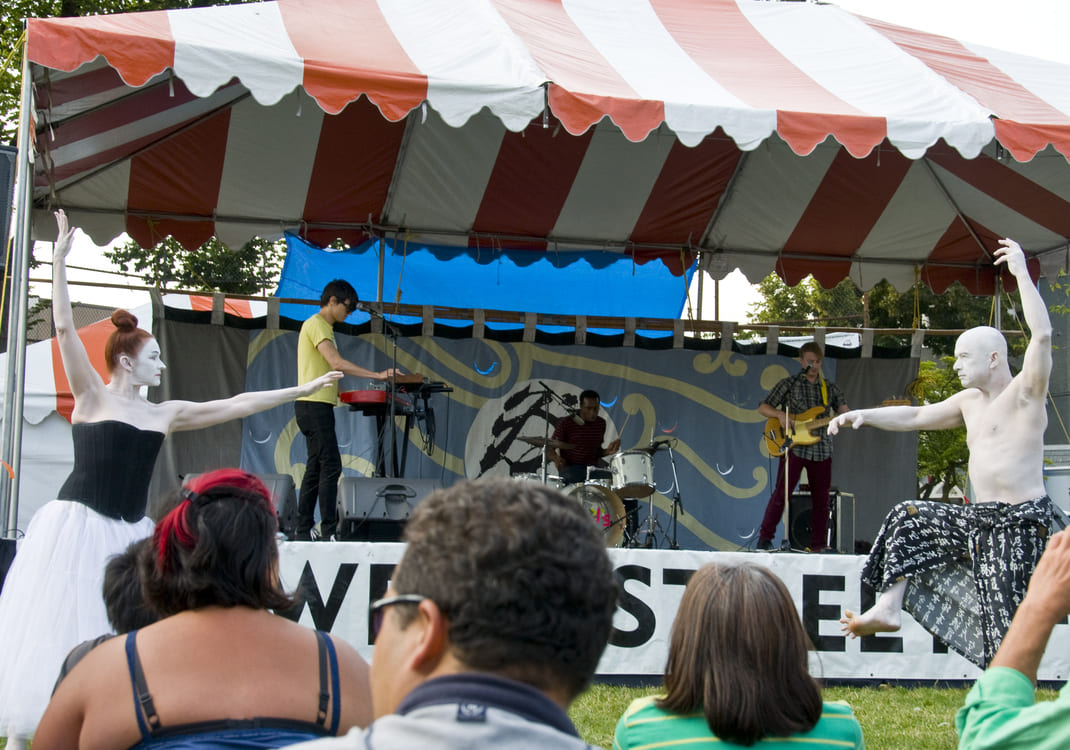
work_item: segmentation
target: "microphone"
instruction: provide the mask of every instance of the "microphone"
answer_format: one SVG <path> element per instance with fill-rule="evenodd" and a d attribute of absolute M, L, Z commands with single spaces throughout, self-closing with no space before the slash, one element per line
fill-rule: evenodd
<path fill-rule="evenodd" d="M 365 313 L 370 316 L 379 318 L 385 320 L 385 317 L 380 312 L 369 306 L 359 301 L 356 305 L 355 309 Z"/>
<path fill-rule="evenodd" d="M 571 417 L 574 423 L 581 426 L 585 424 L 584 420 L 579 414 L 579 413 L 572 409 L 571 413 Z"/>

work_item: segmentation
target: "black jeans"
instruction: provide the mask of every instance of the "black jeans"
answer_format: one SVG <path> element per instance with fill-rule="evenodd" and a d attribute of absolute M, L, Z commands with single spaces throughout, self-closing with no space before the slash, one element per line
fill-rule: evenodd
<path fill-rule="evenodd" d="M 298 502 L 297 534 L 299 539 L 307 539 L 314 524 L 314 513 L 318 496 L 321 522 L 320 529 L 322 538 L 328 538 L 337 531 L 337 499 L 338 483 L 341 472 L 341 459 L 335 429 L 333 405 L 324 402 L 294 401 L 296 422 L 306 441 L 307 455 L 306 468 L 301 485 Z"/>

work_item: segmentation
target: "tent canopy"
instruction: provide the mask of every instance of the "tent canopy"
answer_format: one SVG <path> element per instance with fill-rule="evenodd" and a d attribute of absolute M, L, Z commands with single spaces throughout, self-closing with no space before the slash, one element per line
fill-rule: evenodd
<path fill-rule="evenodd" d="M 774 269 L 792 284 L 810 272 L 826 287 L 849 275 L 864 289 L 886 278 L 902 290 L 920 278 L 939 292 L 956 279 L 977 293 L 995 288 L 991 259 L 998 237 L 1013 236 L 1049 273 L 1064 263 L 1070 233 L 1070 66 L 988 49 L 852 15 L 832 5 L 746 0 L 622 0 L 608 7 L 600 0 L 280 0 L 272 2 L 95 17 L 29 20 L 27 50 L 33 82 L 36 145 L 35 208 L 61 206 L 101 245 L 124 231 L 146 246 L 170 234 L 189 247 L 215 235 L 230 245 L 292 231 L 315 243 L 383 238 L 460 248 L 624 252 L 640 263 L 657 259 L 679 275 L 701 250 L 704 266 L 718 279 L 737 266 L 754 282 Z M 36 221 L 38 237 L 48 237 L 51 221 Z"/>

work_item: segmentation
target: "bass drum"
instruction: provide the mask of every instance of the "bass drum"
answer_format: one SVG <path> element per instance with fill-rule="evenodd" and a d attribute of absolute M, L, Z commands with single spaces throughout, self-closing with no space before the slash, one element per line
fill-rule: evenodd
<path fill-rule="evenodd" d="M 570 485 L 564 490 L 565 494 L 576 499 L 591 515 L 596 524 L 603 530 L 606 547 L 618 547 L 623 540 L 625 508 L 621 499 L 608 488 L 594 482 Z"/>

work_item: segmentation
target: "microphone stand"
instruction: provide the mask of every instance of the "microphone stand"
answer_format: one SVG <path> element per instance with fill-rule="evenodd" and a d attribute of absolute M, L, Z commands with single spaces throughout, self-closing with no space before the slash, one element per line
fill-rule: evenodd
<path fill-rule="evenodd" d="M 548 456 L 550 436 L 550 410 L 551 396 L 554 395 L 551 389 L 543 382 L 539 381 L 540 385 L 544 388 L 544 392 L 539 396 L 544 406 L 544 442 L 542 448 L 541 473 L 541 481 L 544 487 L 547 483 L 549 457 Z"/>
<path fill-rule="evenodd" d="M 388 406 L 387 441 L 387 449 L 383 455 L 383 477 L 396 477 L 398 473 L 396 458 L 396 402 L 397 342 L 401 330 L 390 321 L 379 311 L 369 306 L 358 304 L 358 308 L 372 317 L 379 319 L 383 326 L 385 334 L 391 339 L 391 373 L 388 383 L 387 402 Z"/>
<path fill-rule="evenodd" d="M 683 513 L 684 511 L 680 494 L 680 487 L 671 440 L 667 444 L 673 476 L 674 490 L 671 513 L 671 525 L 672 531 L 671 536 L 670 549 L 678 550 L 679 546 L 677 540 L 677 516 L 678 512 Z"/>
<path fill-rule="evenodd" d="M 806 366 L 794 378 L 785 403 L 785 420 L 787 424 L 785 431 L 785 443 L 783 456 L 784 464 L 784 508 L 782 514 L 782 521 L 784 528 L 784 539 L 781 545 L 781 551 L 791 551 L 790 514 L 791 488 L 789 479 L 790 469 L 790 461 L 791 447 L 794 442 L 791 438 L 790 399 L 795 386 L 810 371 L 810 366 Z"/>
<path fill-rule="evenodd" d="M 567 415 L 575 419 L 576 415 L 575 410 L 571 407 L 543 381 L 539 380 L 538 382 L 545 390 L 545 394 L 558 402 L 566 411 Z M 550 399 L 547 398 L 545 412 L 545 432 L 546 436 L 544 446 L 544 454 L 549 451 L 550 409 L 549 411 Z M 546 483 L 547 464 L 544 459 L 542 482 Z"/>

